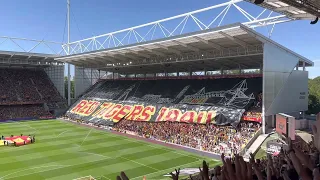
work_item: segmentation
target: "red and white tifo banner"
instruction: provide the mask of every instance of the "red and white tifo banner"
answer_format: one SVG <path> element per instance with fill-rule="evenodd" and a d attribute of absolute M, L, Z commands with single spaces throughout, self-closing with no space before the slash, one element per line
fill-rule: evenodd
<path fill-rule="evenodd" d="M 261 123 L 262 121 L 262 117 L 248 116 L 243 116 L 243 120 L 248 121 L 252 121 Z"/>
<path fill-rule="evenodd" d="M 5 139 L 4 140 L 0 140 L 0 146 L 3 146 L 4 145 L 4 141 L 6 141 L 6 143 L 11 144 L 16 143 L 16 146 L 20 146 L 28 144 L 32 143 L 31 142 L 31 138 L 28 136 L 15 136 L 11 137 L 5 137 Z"/>

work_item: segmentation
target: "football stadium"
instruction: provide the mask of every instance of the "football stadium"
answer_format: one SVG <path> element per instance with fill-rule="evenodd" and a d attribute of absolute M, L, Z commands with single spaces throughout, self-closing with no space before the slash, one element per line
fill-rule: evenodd
<path fill-rule="evenodd" d="M 309 73 L 307 69 L 315 66 L 313 61 L 293 51 L 270 38 L 275 25 L 295 21 L 310 21 L 310 26 L 316 25 L 320 14 L 320 4 L 314 0 L 297 1 L 281 0 L 260 0 L 250 1 L 234 0 L 152 22 L 70 42 L 70 0 L 67 0 L 67 16 L 66 21 L 67 43 L 11 37 L 0 37 L 3 41 L 10 41 L 21 49 L 7 49 L 0 51 L 0 170 L 0 179 L 20 179 L 24 180 L 45 179 L 55 180 L 134 179 L 200 179 L 204 180 L 301 179 L 320 179 L 319 165 L 320 135 L 317 131 L 320 125 L 317 121 L 310 121 L 304 116 L 308 108 L 308 85 Z M 244 22 L 237 19 L 231 23 L 222 23 L 231 7 L 244 17 Z M 313 134 L 309 133 L 311 141 L 306 141 L 297 133 L 299 129 L 313 129 Z M 219 12 L 208 22 L 201 19 L 200 13 Z M 36 43 L 30 50 L 26 50 L 17 42 L 28 41 Z M 262 10 L 256 17 L 245 10 L 246 6 Z M 53 53 L 33 52 L 40 45 L 48 47 Z M 258 28 L 272 27 L 267 34 L 262 33 Z M 50 45 L 58 46 L 59 52 L 52 49 Z"/>

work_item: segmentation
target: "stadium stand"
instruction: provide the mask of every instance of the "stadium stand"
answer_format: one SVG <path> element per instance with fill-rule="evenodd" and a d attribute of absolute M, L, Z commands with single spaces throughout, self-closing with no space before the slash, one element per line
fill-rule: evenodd
<path fill-rule="evenodd" d="M 258 75 L 251 77 L 240 75 L 234 75 L 227 78 L 211 77 L 212 78 L 180 79 L 132 79 L 106 80 L 98 82 L 71 107 L 66 114 L 65 118 L 76 121 L 100 127 L 106 127 L 111 126 L 114 131 L 131 134 L 143 137 L 175 144 L 217 154 L 225 153 L 228 157 L 241 152 L 252 138 L 259 132 L 261 120 L 261 107 L 259 104 L 261 101 L 262 78 Z M 242 121 L 245 116 L 247 121 Z"/>
<path fill-rule="evenodd" d="M 4 120 L 24 118 L 46 117 L 53 116 L 49 112 L 50 107 L 56 106 L 60 103 L 64 103 L 64 99 L 60 95 L 48 76 L 43 70 L 39 69 L 4 68 L 0 70 L 0 119 Z"/>
<path fill-rule="evenodd" d="M 17 119 L 21 118 L 42 117 L 48 117 L 53 115 L 51 114 L 47 111 L 45 109 L 42 105 L 13 105 L 11 106 L 1 106 L 0 109 L 0 119 L 2 120 Z"/>

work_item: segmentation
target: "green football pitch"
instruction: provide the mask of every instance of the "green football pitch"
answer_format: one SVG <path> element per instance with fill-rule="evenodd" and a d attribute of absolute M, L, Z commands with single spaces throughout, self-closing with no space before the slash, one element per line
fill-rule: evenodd
<path fill-rule="evenodd" d="M 70 180 L 91 175 L 93 177 L 97 179 L 110 179 L 114 180 L 120 171 L 124 171 L 132 179 L 142 179 L 144 175 L 148 179 L 170 179 L 163 176 L 177 168 L 192 168 L 199 167 L 203 160 L 208 160 L 211 168 L 219 162 L 187 152 L 169 148 L 167 147 L 117 135 L 112 133 L 81 126 L 58 120 L 45 120 L 43 121 L 30 121 L 6 123 L 0 123 L 0 135 L 7 136 L 25 134 L 23 135 L 35 134 L 36 143 L 18 147 L 4 146 L 0 146 L 0 179 L 10 179 L 33 180 L 47 179 L 58 180 Z"/>

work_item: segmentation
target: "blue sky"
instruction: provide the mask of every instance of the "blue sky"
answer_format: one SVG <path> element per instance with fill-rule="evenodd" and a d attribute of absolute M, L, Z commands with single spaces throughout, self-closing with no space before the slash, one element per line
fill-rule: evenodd
<path fill-rule="evenodd" d="M 71 28 L 71 41 L 77 40 L 114 31 L 176 15 L 198 9 L 210 6 L 218 3 L 225 2 L 225 0 L 168 0 L 156 1 L 138 0 L 134 1 L 130 0 L 71 0 L 72 17 Z M 0 32 L 0 36 L 21 37 L 35 39 L 42 39 L 61 42 L 63 39 L 66 40 L 66 35 L 64 38 L 64 32 L 66 13 L 66 0 L 34 0 L 30 1 L 20 0 L 16 0 L 10 1 L 8 0 L 1 3 L 0 19 L 1 25 Z M 320 28 L 320 22 L 316 25 L 310 25 L 308 21 L 296 21 L 277 25 L 271 38 L 277 42 L 314 61 L 316 66 L 308 69 L 312 78 L 320 75 L 320 54 L 319 50 L 320 40 L 319 32 Z M 230 10 L 223 24 L 233 23 L 239 21 L 243 21 L 234 10 Z M 258 15 L 261 10 L 259 7 L 243 2 L 240 6 L 247 9 L 252 14 Z M 12 42 L 6 42 L 0 45 L 0 49 L 5 50 L 18 50 L 17 47 L 13 47 Z M 213 17 L 212 14 L 204 14 L 200 16 L 205 21 Z M 33 46 L 24 43 L 25 49 L 29 49 Z M 266 28 L 257 30 L 266 34 Z M 186 29 L 186 31 L 193 31 L 193 29 Z M 39 49 L 44 47 L 38 47 Z"/>

